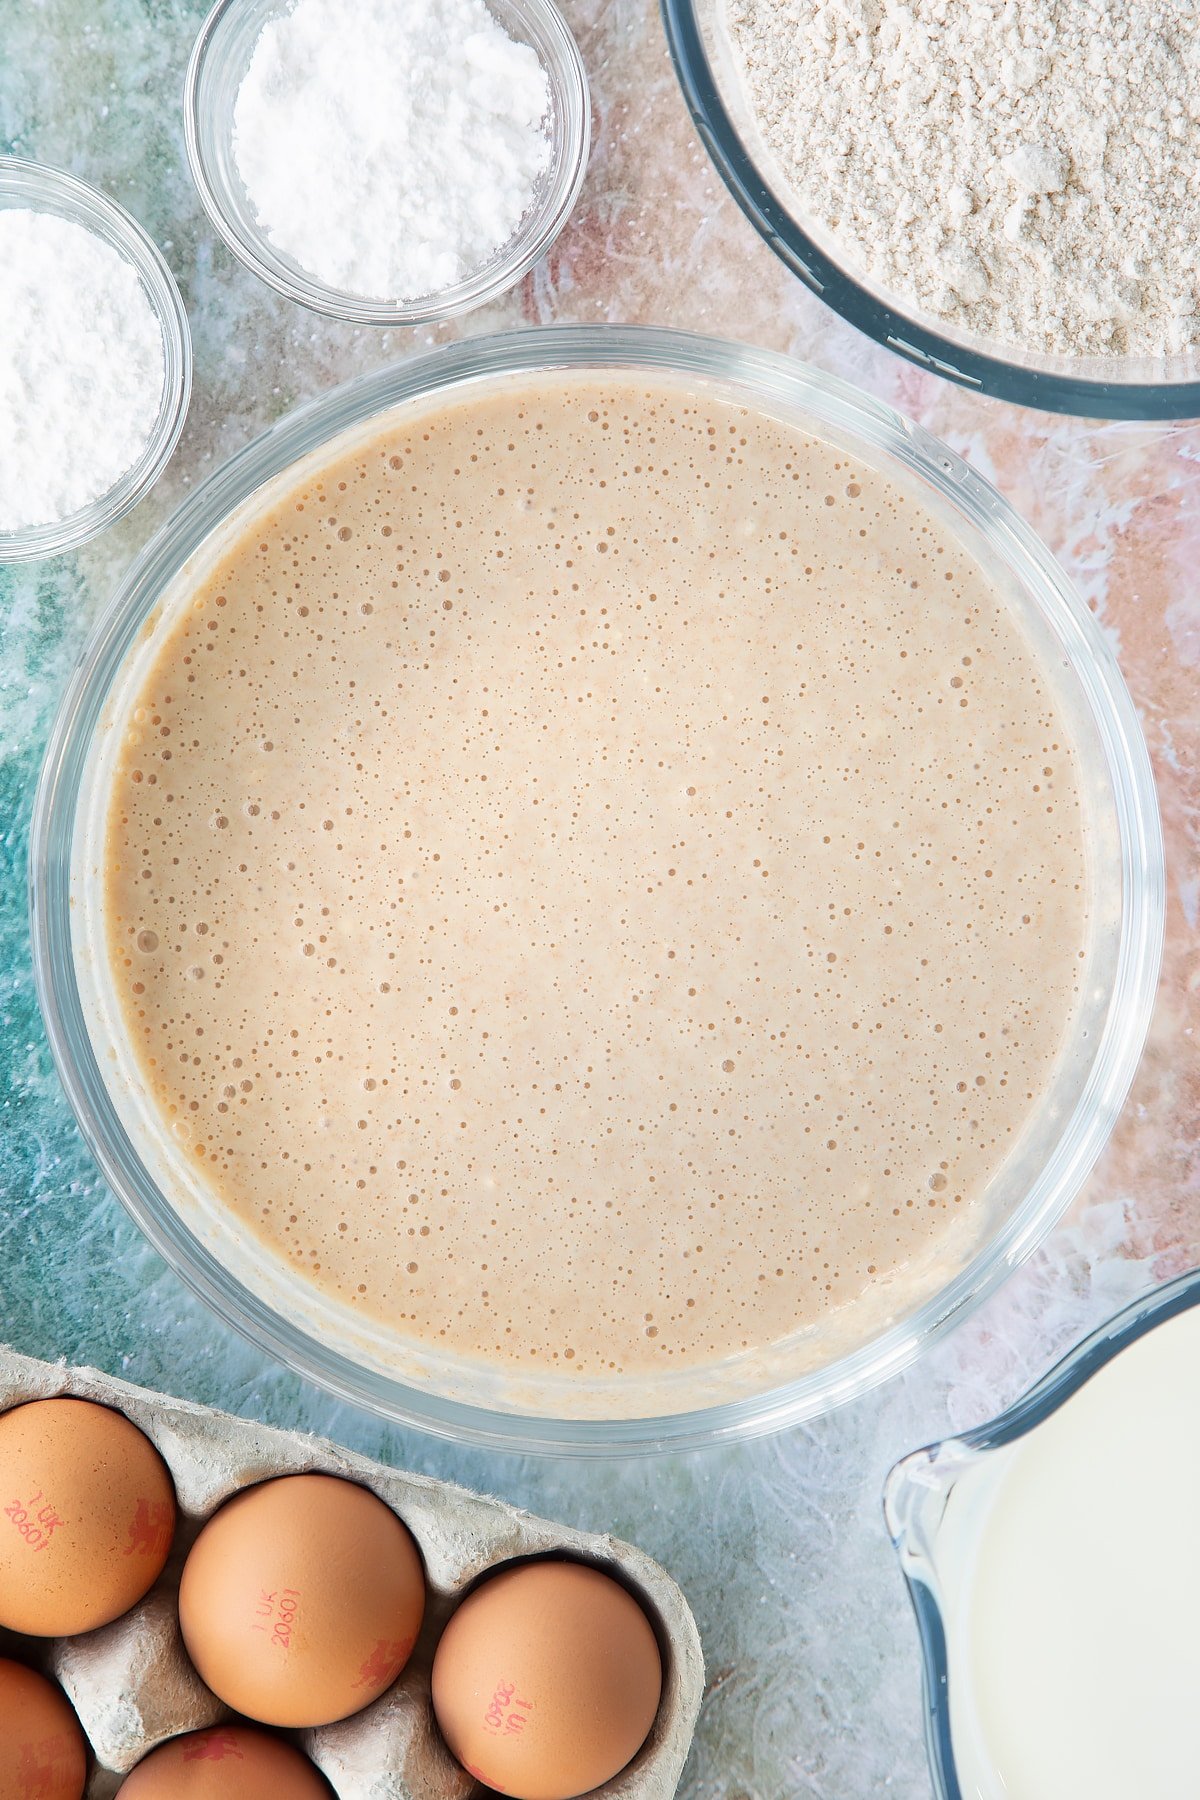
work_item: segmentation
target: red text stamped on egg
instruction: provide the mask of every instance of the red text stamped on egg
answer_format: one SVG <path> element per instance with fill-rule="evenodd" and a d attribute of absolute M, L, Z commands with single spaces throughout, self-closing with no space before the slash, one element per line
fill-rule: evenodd
<path fill-rule="evenodd" d="M 411 1653 L 415 1640 L 411 1638 L 407 1641 L 387 1640 L 378 1640 L 374 1649 L 361 1666 L 358 1678 L 353 1685 L 355 1690 L 370 1689 L 378 1691 L 389 1685 L 399 1673 Z"/>
<path fill-rule="evenodd" d="M 244 1755 L 233 1733 L 226 1729 L 218 1729 L 202 1735 L 184 1748 L 181 1759 L 183 1763 L 206 1761 L 218 1762 L 228 1759 L 244 1760 Z"/>
<path fill-rule="evenodd" d="M 174 1532 L 174 1509 L 169 1501 L 138 1499 L 124 1552 L 126 1556 L 139 1556 L 163 1560 L 170 1548 Z"/>
<path fill-rule="evenodd" d="M 501 1680 L 497 1685 L 484 1717 L 484 1728 L 494 1735 L 510 1737 L 522 1734 L 534 1709 L 533 1702 L 517 1696 L 515 1684 Z"/>
<path fill-rule="evenodd" d="M 79 1764 L 80 1754 L 79 1744 L 67 1733 L 58 1733 L 22 1746 L 17 1772 L 19 1800 L 42 1800 L 42 1796 L 65 1791 Z"/>
<path fill-rule="evenodd" d="M 262 1590 L 255 1606 L 255 1620 L 251 1629 L 267 1636 L 272 1648 L 288 1652 L 292 1646 L 299 1622 L 300 1592 L 291 1588 L 280 1590 Z"/>
<path fill-rule="evenodd" d="M 28 1501 L 13 1500 L 4 1507 L 3 1516 L 10 1521 L 32 1552 L 44 1551 L 48 1546 L 55 1532 L 63 1529 L 65 1522 L 49 1502 L 43 1492 L 39 1491 Z"/>

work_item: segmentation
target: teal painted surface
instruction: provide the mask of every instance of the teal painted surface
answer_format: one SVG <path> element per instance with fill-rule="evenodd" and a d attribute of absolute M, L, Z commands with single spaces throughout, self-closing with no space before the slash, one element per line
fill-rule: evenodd
<path fill-rule="evenodd" d="M 436 339 L 360 332 L 299 312 L 258 285 L 212 240 L 184 166 L 180 101 L 187 51 L 204 9 L 190 0 L 0 0 L 0 148 L 63 166 L 104 186 L 155 234 L 180 280 L 194 328 L 197 380 L 191 418 L 180 450 L 157 491 L 107 538 L 74 557 L 0 574 L 0 1336 L 30 1354 L 94 1363 L 137 1381 L 286 1425 L 302 1425 L 407 1466 L 451 1475 L 585 1527 L 612 1530 L 645 1546 L 671 1569 L 692 1598 L 707 1648 L 712 1687 L 682 1792 L 694 1800 L 854 1800 L 882 1792 L 917 1800 L 930 1792 L 922 1745 L 915 1637 L 879 1514 L 883 1473 L 904 1450 L 998 1411 L 1060 1347 L 1162 1273 L 1164 1252 L 1186 1259 L 1200 1238 L 1194 1216 L 1161 1206 L 1155 1231 L 1138 1231 L 1131 1196 L 1158 1143 L 1195 1144 L 1185 1099 L 1160 1071 L 1174 1059 L 1186 1013 L 1168 1007 L 1135 1109 L 1150 1144 L 1141 1163 L 1126 1136 L 1071 1222 L 1001 1296 L 902 1381 L 829 1419 L 770 1441 L 705 1456 L 632 1464 L 535 1463 L 455 1449 L 337 1405 L 261 1356 L 216 1322 L 153 1255 L 100 1181 L 62 1099 L 38 1015 L 29 957 L 25 862 L 32 791 L 55 704 L 88 632 L 128 560 L 194 482 L 298 399 Z M 669 71 L 652 0 L 579 0 L 571 7 L 594 83 L 597 148 L 581 208 L 553 259 L 508 300 L 452 328 L 467 333 L 550 319 L 649 319 L 738 335 L 807 355 L 867 382 L 976 455 L 987 472 L 1009 466 L 1049 509 L 1038 522 L 1099 599 L 1106 582 L 1105 534 L 1129 524 L 1107 472 L 1132 439 L 980 405 L 866 346 L 788 278 L 720 191 L 687 122 Z M 1194 470 L 1200 449 L 1176 434 L 1170 446 Z"/>

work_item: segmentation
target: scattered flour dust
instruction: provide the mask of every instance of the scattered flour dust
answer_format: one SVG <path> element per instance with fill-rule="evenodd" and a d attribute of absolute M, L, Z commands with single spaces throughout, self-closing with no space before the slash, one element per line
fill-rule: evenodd
<path fill-rule="evenodd" d="M 534 199 L 537 182 L 551 162 L 549 81 L 534 48 L 510 40 L 483 0 L 298 0 L 289 12 L 264 26 L 236 100 L 233 153 L 259 222 L 273 244 L 328 286 L 368 297 L 407 301 L 436 293 L 472 275 L 510 240 Z"/>
<path fill-rule="evenodd" d="M 1109 355 L 1178 353 L 1200 342 L 1200 20 L 1194 0 L 785 0 L 725 0 L 728 35 L 762 137 L 792 187 L 798 208 L 825 229 L 857 267 L 900 299 L 961 328 L 1044 353 Z"/>
<path fill-rule="evenodd" d="M 104 496 L 140 458 L 154 430 L 162 401 L 165 367 L 161 327 L 135 269 L 114 248 L 86 227 L 48 212 L 0 208 L 0 531 L 18 531 L 64 519 Z"/>

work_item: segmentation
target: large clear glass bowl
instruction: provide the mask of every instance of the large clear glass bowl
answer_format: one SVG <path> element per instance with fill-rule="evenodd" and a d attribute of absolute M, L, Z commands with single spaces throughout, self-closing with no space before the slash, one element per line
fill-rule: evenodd
<path fill-rule="evenodd" d="M 779 257 L 816 295 L 860 330 L 917 365 L 980 392 L 1023 405 L 1081 416 L 1129 419 L 1192 418 L 1200 415 L 1200 349 L 1163 357 L 1066 357 L 1032 353 L 956 328 L 919 311 L 852 267 L 842 247 L 804 211 L 767 147 L 748 106 L 724 23 L 726 0 L 660 0 L 667 36 L 686 104 L 716 168 L 747 217 Z"/>
<path fill-rule="evenodd" d="M 1044 547 L 1004 500 L 953 452 L 878 402 L 826 374 L 770 353 L 660 329 L 567 327 L 468 341 L 362 378 L 288 416 L 198 487 L 130 569 L 89 643 L 53 729 L 36 804 L 32 846 L 32 906 L 38 987 L 55 1056 L 76 1116 L 111 1186 L 166 1259 L 204 1299 L 255 1342 L 336 1394 L 448 1436 L 517 1449 L 606 1454 L 698 1445 L 769 1430 L 825 1410 L 892 1374 L 1028 1254 L 1074 1195 L 1111 1130 L 1139 1058 L 1156 982 L 1164 908 L 1161 838 L 1150 764 L 1133 705 L 1100 628 Z M 1091 928 L 1081 1000 L 1054 1079 L 1036 1115 L 975 1209 L 976 1237 L 956 1245 L 953 1262 L 929 1266 L 901 1297 L 884 1283 L 819 1330 L 697 1372 L 673 1370 L 636 1385 L 523 1379 L 404 1341 L 319 1295 L 247 1236 L 184 1169 L 122 1043 L 121 1013 L 109 990 L 102 913 L 102 846 L 116 729 L 164 629 L 245 518 L 331 454 L 377 432 L 383 419 L 550 370 L 639 372 L 793 421 L 876 467 L 944 521 L 987 571 L 1039 655 L 1076 748 L 1084 817 Z"/>

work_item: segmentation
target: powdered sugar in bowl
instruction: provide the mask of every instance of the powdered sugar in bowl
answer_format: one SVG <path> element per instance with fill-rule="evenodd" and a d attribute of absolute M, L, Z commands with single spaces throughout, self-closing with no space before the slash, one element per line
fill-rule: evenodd
<path fill-rule="evenodd" d="M 213 225 L 236 256 L 278 292 L 323 314 L 380 327 L 427 323 L 471 309 L 508 290 L 546 253 L 566 222 L 582 185 L 590 141 L 588 88 L 578 47 L 552 0 L 429 0 L 423 8 L 395 0 L 217 0 L 194 45 L 186 83 L 185 123 L 191 171 Z"/>
<path fill-rule="evenodd" d="M 161 333 L 161 391 L 155 400 L 156 377 L 142 409 L 127 407 L 129 393 L 116 394 L 122 417 L 102 417 L 107 401 L 101 384 L 73 410 L 71 357 L 57 352 L 90 350 L 102 360 L 110 332 L 123 322 L 114 317 L 110 294 L 74 294 L 78 307 L 103 300 L 88 313 L 86 337 L 56 349 L 53 318 L 47 318 L 45 339 L 8 341 L 11 415 L 0 405 L 0 426 L 19 434 L 25 454 L 15 467 L 22 494 L 6 493 L 8 509 L 0 508 L 0 565 L 57 555 L 91 540 L 128 512 L 152 487 L 175 449 L 185 421 L 191 386 L 191 347 L 186 311 L 166 261 L 142 228 L 105 194 L 67 174 L 23 159 L 0 156 L 0 214 L 13 214 L 9 250 L 18 241 L 26 252 L 36 237 L 45 284 L 56 271 L 66 283 L 73 277 L 70 256 L 54 270 L 53 255 L 59 240 L 77 251 L 82 245 L 87 268 L 116 277 L 137 320 L 126 318 L 132 341 L 134 323 L 142 335 Z M 22 295 L 23 277 L 32 275 L 22 262 L 7 271 L 17 296 L 18 325 L 37 317 L 37 284 Z M 61 430 L 62 481 L 37 479 L 54 473 L 53 462 Z M 48 377 L 55 391 L 49 413 L 36 410 Z M 41 241 L 45 235 L 16 227 L 58 226 L 55 244 Z M 111 441 L 89 443 L 89 427 L 95 423 Z M 86 363 L 79 374 L 83 388 L 90 387 Z M 59 309 L 59 327 L 70 316 Z"/>

